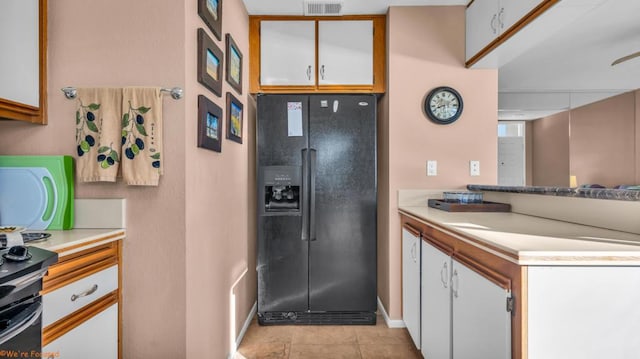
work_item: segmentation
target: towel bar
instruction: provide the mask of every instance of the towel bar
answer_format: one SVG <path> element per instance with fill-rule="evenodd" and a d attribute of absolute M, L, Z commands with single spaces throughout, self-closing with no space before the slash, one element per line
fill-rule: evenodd
<path fill-rule="evenodd" d="M 183 96 L 183 89 L 179 87 L 174 87 L 172 88 L 161 88 L 162 93 L 163 92 L 168 92 L 170 93 L 172 98 L 177 100 L 182 98 Z M 77 89 L 74 87 L 65 87 L 61 89 L 64 93 L 65 97 L 68 99 L 75 99 L 77 95 Z"/>

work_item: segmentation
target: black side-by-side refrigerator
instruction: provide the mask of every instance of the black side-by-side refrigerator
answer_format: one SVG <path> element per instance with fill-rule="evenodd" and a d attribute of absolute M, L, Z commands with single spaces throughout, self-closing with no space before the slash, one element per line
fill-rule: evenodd
<path fill-rule="evenodd" d="M 261 324 L 376 324 L 376 239 L 377 189 L 376 166 L 376 97 L 372 95 L 328 95 L 259 95 L 257 99 L 258 253 L 257 265 L 258 277 L 258 319 Z"/>

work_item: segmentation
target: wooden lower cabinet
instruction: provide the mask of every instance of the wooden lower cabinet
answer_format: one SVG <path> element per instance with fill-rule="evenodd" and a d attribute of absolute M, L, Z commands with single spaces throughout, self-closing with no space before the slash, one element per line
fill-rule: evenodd
<path fill-rule="evenodd" d="M 422 239 L 421 260 L 421 299 L 420 312 L 421 351 L 425 358 L 463 359 L 482 358 L 503 359 L 512 358 L 517 359 L 526 358 L 523 337 L 523 310 L 526 306 L 522 283 L 526 275 L 526 269 L 453 236 L 438 228 L 402 214 L 401 220 L 403 228 L 410 227 L 419 230 Z"/>
<path fill-rule="evenodd" d="M 101 359 L 116 359 L 121 357 L 120 335 L 121 299 L 120 289 L 121 275 L 121 240 L 101 245 L 68 255 L 61 256 L 58 262 L 49 268 L 48 274 L 44 277 L 42 294 L 43 300 L 43 357 L 74 359 L 96 358 Z"/>

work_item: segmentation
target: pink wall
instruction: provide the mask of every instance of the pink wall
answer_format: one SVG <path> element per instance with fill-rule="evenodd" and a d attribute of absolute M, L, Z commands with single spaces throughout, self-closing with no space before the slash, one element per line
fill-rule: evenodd
<path fill-rule="evenodd" d="M 640 183 L 640 109 L 637 105 L 640 97 L 640 90 L 636 90 L 538 120 L 533 121 L 533 170 L 534 185 L 569 186 L 569 175 L 577 176 L 577 184 L 599 184 L 609 187 L 621 184 L 633 184 Z"/>
<path fill-rule="evenodd" d="M 253 207 L 253 170 L 249 160 L 252 153 L 251 141 L 253 124 L 245 115 L 244 145 L 224 140 L 222 154 L 196 148 L 197 94 L 205 94 L 224 108 L 224 98 L 218 98 L 196 82 L 196 28 L 206 26 L 197 15 L 197 1 L 147 0 L 128 1 L 124 0 L 57 0 L 49 2 L 49 71 L 48 78 L 49 126 L 37 126 L 15 121 L 0 121 L 0 154 L 75 154 L 74 101 L 66 100 L 59 89 L 65 86 L 90 87 L 115 86 L 182 86 L 186 97 L 177 101 L 166 96 L 164 102 L 164 174 L 158 187 L 130 187 L 120 183 L 76 184 L 76 198 L 127 198 L 127 237 L 124 242 L 123 285 L 123 357 L 128 359 L 145 358 L 225 357 L 231 350 L 231 338 L 237 335 L 255 299 L 255 255 Z M 223 32 L 232 34 L 245 57 L 244 74 L 248 74 L 248 19 L 242 0 L 224 0 Z M 244 94 L 238 97 L 250 112 L 245 75 Z M 234 289 L 230 287 L 245 269 L 249 270 Z M 224 50 L 224 39 L 217 44 Z M 236 300 L 231 302 L 232 289 Z M 223 91 L 230 90 L 224 82 Z"/>
<path fill-rule="evenodd" d="M 464 68 L 465 32 L 465 6 L 449 6 L 444 7 L 391 7 L 388 16 L 389 57 L 388 115 L 388 132 L 380 135 L 388 137 L 389 166 L 388 208 L 380 207 L 380 211 L 387 212 L 389 226 L 387 233 L 379 233 L 379 255 L 381 262 L 388 261 L 388 271 L 379 277 L 379 295 L 391 318 L 401 319 L 401 257 L 400 224 L 397 205 L 397 190 L 402 189 L 464 188 L 469 183 L 496 184 L 497 177 L 497 70 L 472 70 Z M 436 86 L 450 85 L 463 95 L 464 111 L 460 119 L 453 124 L 444 126 L 431 123 L 423 114 L 422 103 L 425 95 Z M 481 164 L 481 177 L 469 177 L 469 160 L 479 160 Z M 438 176 L 426 177 L 426 160 L 438 160 Z"/>
<path fill-rule="evenodd" d="M 241 0 L 227 0 L 223 2 L 223 18 L 222 41 L 218 41 L 197 16 L 197 0 L 188 0 L 186 4 L 186 13 L 187 25 L 185 36 L 187 95 L 184 100 L 189 105 L 186 110 L 186 217 L 187 239 L 186 245 L 187 281 L 187 358 L 224 358 L 230 351 L 230 340 L 234 340 L 255 300 L 255 245 L 254 226 L 247 225 L 253 222 L 254 211 L 249 209 L 249 202 L 253 197 L 255 185 L 249 163 L 251 137 L 254 133 L 251 121 L 247 121 L 247 110 L 244 114 L 243 145 L 224 139 L 221 154 L 197 148 L 197 95 L 203 94 L 223 108 L 225 119 L 224 131 L 226 131 L 226 117 L 225 100 L 226 92 L 232 92 L 248 108 L 248 16 Z M 217 45 L 226 52 L 224 34 L 231 33 L 243 55 L 243 93 L 239 94 L 224 80 L 222 97 L 217 97 L 196 81 L 197 57 L 197 31 L 199 27 L 204 28 Z M 236 279 L 240 279 L 236 287 L 232 287 Z M 232 306 L 236 307 L 236 313 L 231 313 Z"/>
<path fill-rule="evenodd" d="M 569 186 L 570 167 L 569 166 L 569 112 L 565 111 L 555 115 L 542 119 L 533 122 L 533 154 L 532 177 L 534 186 Z"/>
<path fill-rule="evenodd" d="M 635 92 L 630 92 L 571 110 L 570 117 L 570 153 L 569 157 L 571 174 L 577 176 L 578 184 L 595 183 L 610 187 L 622 184 L 635 184 L 636 169 L 635 140 Z"/>

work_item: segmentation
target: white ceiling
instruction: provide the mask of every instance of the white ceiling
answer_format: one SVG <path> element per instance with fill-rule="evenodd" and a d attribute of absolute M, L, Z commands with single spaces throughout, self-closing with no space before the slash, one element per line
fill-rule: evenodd
<path fill-rule="evenodd" d="M 621 93 L 640 88 L 640 57 L 612 67 L 611 63 L 618 58 L 640 50 L 640 0 L 561 0 L 557 6 L 565 6 L 564 12 L 570 6 L 587 6 L 597 4 L 594 8 L 560 26 L 553 32 L 549 32 L 546 39 L 530 46 L 525 52 L 499 67 L 499 119 L 534 119 L 589 103 Z M 343 2 L 343 14 L 385 14 L 390 6 L 433 6 L 466 5 L 469 0 L 338 0 Z M 303 0 L 243 0 L 250 15 L 303 15 Z"/>
<path fill-rule="evenodd" d="M 556 98 L 564 98 L 559 105 L 557 100 L 550 108 L 542 108 L 546 102 L 535 100 L 528 103 L 521 98 L 516 107 L 530 113 L 523 116 L 513 116 L 509 119 L 524 119 L 538 118 L 540 110 L 553 110 L 557 112 L 569 108 L 573 108 L 617 94 L 640 88 L 640 57 L 612 67 L 610 63 L 621 57 L 640 50 L 640 0 L 606 0 L 602 3 L 566 25 L 539 44 L 532 47 L 510 62 L 499 68 L 499 88 L 501 99 L 510 97 L 504 94 L 520 94 L 524 97 L 534 99 L 537 93 L 554 94 Z M 507 119 L 504 115 L 518 109 L 506 101 L 500 101 L 501 119 Z"/>
<path fill-rule="evenodd" d="M 389 6 L 403 6 L 422 5 L 426 6 L 445 5 L 466 5 L 470 0 L 335 0 L 343 3 L 343 15 L 366 14 L 385 14 Z M 243 0 L 250 15 L 303 15 L 303 8 L 304 0 Z"/>

